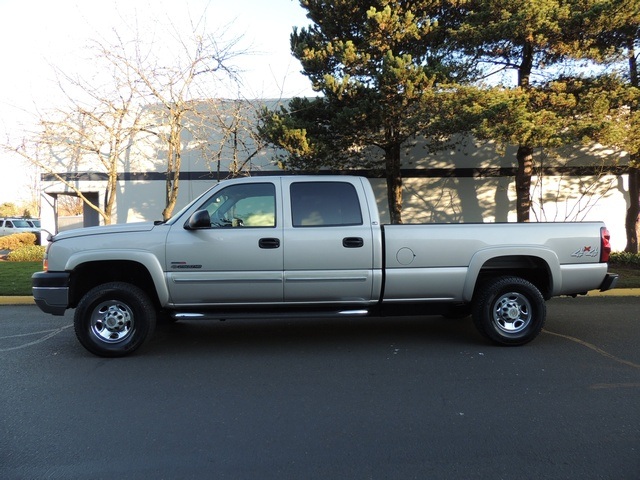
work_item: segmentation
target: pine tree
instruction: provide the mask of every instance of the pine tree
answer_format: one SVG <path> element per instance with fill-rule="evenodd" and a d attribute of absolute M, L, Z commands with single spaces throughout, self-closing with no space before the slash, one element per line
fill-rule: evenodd
<path fill-rule="evenodd" d="M 450 32 L 460 48 L 467 54 L 477 59 L 488 76 L 502 78 L 502 88 L 496 88 L 483 128 L 476 131 L 483 137 L 517 145 L 516 208 L 518 222 L 528 222 L 530 218 L 531 198 L 531 178 L 534 172 L 534 151 L 536 147 L 556 146 L 563 141 L 558 134 L 566 123 L 567 118 L 566 101 L 573 107 L 571 93 L 562 91 L 562 67 L 579 54 L 573 47 L 580 35 L 579 31 L 570 28 L 574 12 L 571 7 L 571 0 L 530 0 L 526 2 L 513 2 L 509 0 L 472 0 L 463 3 L 466 10 L 464 21 L 455 29 Z M 553 66 L 558 78 L 536 78 L 535 74 Z M 491 116 L 497 105 L 501 105 L 497 124 Z M 558 93 L 565 98 L 557 104 Z M 515 72 L 515 79 L 509 76 L 509 72 Z M 545 98 L 548 93 L 553 97 Z"/>
<path fill-rule="evenodd" d="M 323 167 L 336 168 L 364 167 L 381 170 L 386 177 L 391 223 L 402 223 L 402 192 L 401 153 L 403 145 L 418 135 L 430 140 L 430 148 L 442 147 L 443 138 L 466 127 L 463 115 L 455 115 L 464 96 L 456 86 L 474 72 L 452 49 L 445 33 L 459 17 L 459 11 L 442 0 L 377 0 L 373 1 L 351 0 L 300 0 L 312 23 L 309 27 L 292 31 L 291 44 L 293 54 L 301 63 L 315 90 L 324 95 L 314 99 L 293 99 L 289 105 L 275 112 L 265 112 L 261 132 L 270 142 L 285 149 L 289 153 L 282 163 L 288 169 L 316 170 Z"/>
<path fill-rule="evenodd" d="M 609 89 L 608 95 L 610 110 L 607 114 L 611 120 L 596 132 L 601 142 L 618 147 L 629 152 L 628 178 L 629 187 L 629 206 L 626 212 L 625 225 L 627 240 L 625 251 L 638 254 L 638 237 L 640 233 L 640 137 L 637 132 L 640 125 L 640 72 L 637 59 L 640 55 L 640 0 L 578 0 L 577 5 L 576 26 L 582 33 L 582 43 L 579 47 L 585 55 L 619 72 L 626 85 L 626 89 Z"/>

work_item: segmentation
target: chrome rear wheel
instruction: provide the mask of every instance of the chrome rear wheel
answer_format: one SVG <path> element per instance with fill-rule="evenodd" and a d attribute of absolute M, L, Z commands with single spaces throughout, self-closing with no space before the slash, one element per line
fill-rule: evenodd
<path fill-rule="evenodd" d="M 538 288 L 530 282 L 520 277 L 500 277 L 490 279 L 478 291 L 474 297 L 473 312 L 473 319 L 477 329 L 483 335 L 496 343 L 504 345 L 520 345 L 530 342 L 540 333 L 546 320 L 546 307 L 544 299 Z"/>
<path fill-rule="evenodd" d="M 532 320 L 532 308 L 530 303 L 526 296 L 517 292 L 510 292 L 503 295 L 496 300 L 493 321 L 498 328 L 507 334 L 513 334 L 521 332 L 528 327 Z"/>

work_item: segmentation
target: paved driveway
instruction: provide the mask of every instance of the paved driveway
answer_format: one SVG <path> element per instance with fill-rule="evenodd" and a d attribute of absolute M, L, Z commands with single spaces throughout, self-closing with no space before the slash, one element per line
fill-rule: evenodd
<path fill-rule="evenodd" d="M 336 320 L 192 322 L 160 327 L 150 344 L 136 356 L 109 360 L 92 356 L 76 343 L 70 317 L 45 316 L 35 306 L 0 306 L 0 479 L 113 479 L 501 479 L 639 479 L 640 470 L 640 297 L 561 299 L 550 301 L 548 326 L 535 342 L 520 348 L 491 347 L 478 336 L 470 321 L 445 320 L 438 317 Z"/>

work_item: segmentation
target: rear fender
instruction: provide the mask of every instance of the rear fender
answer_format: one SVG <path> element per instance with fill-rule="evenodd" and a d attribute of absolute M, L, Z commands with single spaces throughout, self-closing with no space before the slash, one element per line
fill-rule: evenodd
<path fill-rule="evenodd" d="M 554 296 L 562 284 L 562 277 L 559 260 L 555 252 L 547 248 L 534 246 L 512 247 L 501 247 L 489 248 L 478 251 L 471 259 L 463 291 L 463 299 L 466 303 L 472 301 L 478 278 L 483 268 L 490 260 L 497 259 L 501 257 L 509 257 L 536 258 L 542 260 L 546 265 L 548 269 L 550 278 L 549 292 Z M 504 273 L 509 273 L 507 268 Z"/>

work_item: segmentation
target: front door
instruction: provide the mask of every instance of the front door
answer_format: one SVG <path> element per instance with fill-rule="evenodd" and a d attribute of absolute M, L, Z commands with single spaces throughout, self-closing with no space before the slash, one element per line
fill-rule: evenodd
<path fill-rule="evenodd" d="M 167 276 L 172 302 L 177 305 L 256 304 L 281 303 L 283 299 L 283 240 L 280 208 L 276 199 L 277 184 L 269 182 L 251 182 L 229 186 L 217 191 L 198 208 L 210 214 L 211 228 L 188 231 L 180 221 L 172 226 L 167 241 Z"/>

